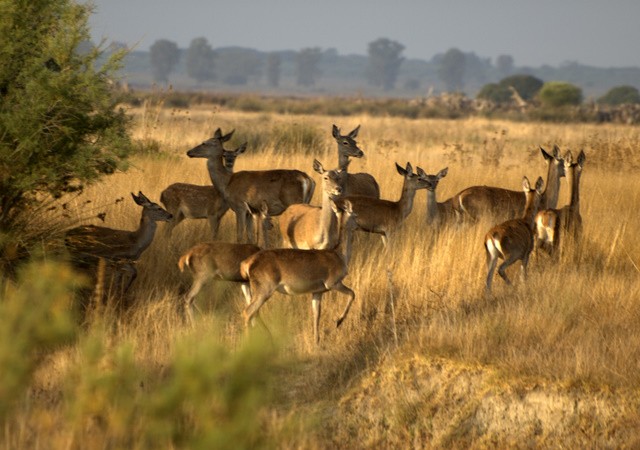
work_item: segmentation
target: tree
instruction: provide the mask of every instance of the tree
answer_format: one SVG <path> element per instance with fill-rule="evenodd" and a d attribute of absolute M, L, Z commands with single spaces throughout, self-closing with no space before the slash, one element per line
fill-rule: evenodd
<path fill-rule="evenodd" d="M 496 68 L 501 76 L 504 77 L 509 75 L 512 73 L 514 66 L 514 61 L 512 56 L 503 54 L 498 56 L 495 63 Z"/>
<path fill-rule="evenodd" d="M 251 76 L 259 76 L 263 61 L 257 50 L 233 47 L 234 48 L 223 49 L 217 51 L 217 68 L 218 76 L 224 83 L 234 85 L 242 85 L 246 84 Z"/>
<path fill-rule="evenodd" d="M 20 0 L 5 0 L 3 4 L 3 19 L 0 23 L 0 84 L 0 255 L 5 251 L 10 239 L 23 241 L 26 225 L 34 222 L 34 212 L 46 200 L 82 189 L 84 185 L 124 167 L 130 144 L 127 132 L 128 119 L 122 108 L 115 108 L 119 100 L 112 89 L 114 73 L 121 67 L 124 52 L 118 51 L 105 58 L 103 50 L 94 47 L 90 52 L 78 52 L 80 44 L 89 40 L 88 18 L 92 7 L 72 0 L 42 0 L 31 2 Z M 97 59 L 103 63 L 97 68 Z"/>
<path fill-rule="evenodd" d="M 449 92 L 462 91 L 464 86 L 465 66 L 465 56 L 463 52 L 456 48 L 451 48 L 442 56 L 438 70 L 438 74 L 441 80 L 445 83 L 446 89 Z"/>
<path fill-rule="evenodd" d="M 154 80 L 158 82 L 168 82 L 168 75 L 174 68 L 178 62 L 180 53 L 176 44 L 168 40 L 162 39 L 154 42 L 154 43 L 150 48 L 150 61 L 152 68 Z"/>
<path fill-rule="evenodd" d="M 531 100 L 538 94 L 544 83 L 543 81 L 531 75 L 517 74 L 502 79 L 499 84 L 507 89 L 510 86 L 516 89 L 519 95 L 525 100 Z"/>
<path fill-rule="evenodd" d="M 570 105 L 579 105 L 582 101 L 582 90 L 578 87 L 567 82 L 557 81 L 552 81 L 544 84 L 539 92 L 538 96 L 542 104 L 549 107 L 558 107 Z"/>
<path fill-rule="evenodd" d="M 199 82 L 202 82 L 214 79 L 214 53 L 206 38 L 200 37 L 192 40 L 187 50 L 185 63 L 187 74 Z"/>
<path fill-rule="evenodd" d="M 632 104 L 636 104 L 640 103 L 640 94 L 637 88 L 624 85 L 626 86 L 619 86 L 612 88 L 604 95 L 598 99 L 598 103 L 610 105 Z"/>
<path fill-rule="evenodd" d="M 311 86 L 315 85 L 316 79 L 321 73 L 318 67 L 320 61 L 322 57 L 322 53 L 321 49 L 316 47 L 317 48 L 306 48 L 299 51 L 296 56 L 297 84 L 303 86 Z"/>
<path fill-rule="evenodd" d="M 393 89 L 395 85 L 400 66 L 405 59 L 401 55 L 405 47 L 401 44 L 386 38 L 380 38 L 368 44 L 368 61 L 367 76 L 369 83 L 375 86 L 382 86 L 385 91 Z"/>
<path fill-rule="evenodd" d="M 269 86 L 274 87 L 278 87 L 279 85 L 281 70 L 281 56 L 277 53 L 269 53 L 267 60 L 267 78 Z"/>
<path fill-rule="evenodd" d="M 483 86 L 476 96 L 478 99 L 482 99 L 489 100 L 495 103 L 507 103 L 511 102 L 512 97 L 512 93 L 507 87 L 497 83 L 488 83 Z"/>

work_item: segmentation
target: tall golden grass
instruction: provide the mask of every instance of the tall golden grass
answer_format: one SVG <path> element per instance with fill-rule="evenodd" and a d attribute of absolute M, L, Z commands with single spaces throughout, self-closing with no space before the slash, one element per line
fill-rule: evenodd
<path fill-rule="evenodd" d="M 129 295 L 133 308 L 120 316 L 111 310 L 82 333 L 77 343 L 50 354 L 34 374 L 29 390 L 5 426 L 4 446 L 9 448 L 45 446 L 79 448 L 176 446 L 263 446 L 322 448 L 337 446 L 332 429 L 341 429 L 339 444 L 345 447 L 376 446 L 362 436 L 380 432 L 360 428 L 364 423 L 336 408 L 341 398 L 382 361 L 411 355 L 488 368 L 504 380 L 525 379 L 591 390 L 637 391 L 640 354 L 640 242 L 636 237 L 640 219 L 639 128 L 611 125 L 517 123 L 483 120 L 408 120 L 393 118 L 266 115 L 205 108 L 182 110 L 147 108 L 130 111 L 136 120 L 132 135 L 146 150 L 133 159 L 131 169 L 90 188 L 69 206 L 72 213 L 85 218 L 86 199 L 106 212 L 106 227 L 135 229 L 141 213 L 128 194 L 140 190 L 157 202 L 163 189 L 173 182 L 210 183 L 203 160 L 186 158 L 185 151 L 211 136 L 216 127 L 236 131 L 231 147 L 248 140 L 249 150 L 236 161 L 236 170 L 296 168 L 315 176 L 311 168 L 314 157 L 329 168 L 338 161 L 330 127 L 333 123 L 346 130 L 362 125 L 358 140 L 367 157 L 351 162 L 350 172 L 368 171 L 379 181 L 383 198 L 398 199 L 402 181 L 393 164 L 410 162 L 432 174 L 448 165 L 450 171 L 437 188 L 440 201 L 470 185 L 485 184 L 519 189 L 523 174 L 532 179 L 547 173 L 538 147 L 584 150 L 587 156 L 581 188 L 584 239 L 555 262 L 544 255 L 532 257 L 528 280 L 509 287 L 497 278 L 492 298 L 483 296 L 486 269 L 482 236 L 494 224 L 487 220 L 433 230 L 425 222 L 425 194 L 419 190 L 411 215 L 390 248 L 384 249 L 378 236 L 357 234 L 347 283 L 356 293 L 356 304 L 340 330 L 334 327 L 346 299 L 338 294 L 325 294 L 320 347 L 314 345 L 309 298 L 274 295 L 260 312 L 275 337 L 272 344 L 255 351 L 245 341 L 241 318 L 242 296 L 236 285 L 218 282 L 202 290 L 197 300 L 203 313 L 190 329 L 177 311 L 191 278 L 176 269 L 179 255 L 194 244 L 211 239 L 207 222 L 187 220 L 176 228 L 169 242 L 160 231 L 137 265 L 139 275 Z M 416 445 L 416 435 L 403 435 L 402 423 L 418 414 L 417 406 L 389 405 L 401 409 L 390 426 L 399 446 Z M 234 219 L 229 212 L 222 222 L 220 240 L 233 240 Z M 248 424 L 237 418 L 242 407 L 252 414 Z M 567 186 L 563 180 L 559 206 L 568 202 Z M 520 266 L 509 269 L 514 280 Z M 319 204 L 319 188 L 313 202 Z"/>

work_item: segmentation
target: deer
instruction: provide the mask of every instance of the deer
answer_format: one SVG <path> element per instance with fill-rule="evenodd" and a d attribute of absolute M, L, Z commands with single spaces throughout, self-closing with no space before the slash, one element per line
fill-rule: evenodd
<path fill-rule="evenodd" d="M 232 152 L 225 151 L 219 143 L 221 132 L 217 129 L 213 138 L 207 140 L 186 152 L 189 157 L 207 159 L 207 166 L 212 181 L 236 216 L 237 241 L 242 243 L 245 239 L 245 227 L 247 231 L 247 240 L 251 241 L 253 234 L 253 224 L 249 218 L 245 203 L 256 209 L 260 208 L 261 202 L 266 201 L 271 216 L 279 216 L 290 204 L 310 202 L 315 188 L 315 181 L 302 171 L 296 170 L 274 170 L 230 172 L 221 159 L 238 156 L 246 150 L 246 143 Z M 232 135 L 233 131 L 226 136 Z"/>
<path fill-rule="evenodd" d="M 402 167 L 396 163 L 396 170 L 404 179 L 401 194 L 398 201 L 393 201 L 361 196 L 344 196 L 338 200 L 339 205 L 348 200 L 352 205 L 353 209 L 356 214 L 356 221 L 358 229 L 366 232 L 380 234 L 384 246 L 386 247 L 391 235 L 397 230 L 412 211 L 416 191 L 429 187 L 429 182 L 413 172 L 411 164 L 407 161 L 406 168 Z"/>
<path fill-rule="evenodd" d="M 360 158 L 364 156 L 364 152 L 359 148 L 355 140 L 359 132 L 360 125 L 346 135 L 341 135 L 338 127 L 334 124 L 332 128 L 332 134 L 338 145 L 338 168 L 346 172 L 350 161 L 350 157 Z M 380 198 L 380 189 L 378 184 L 374 177 L 367 173 L 356 173 L 354 174 L 348 173 L 344 191 L 345 196 L 359 195 L 376 198 Z"/>
<path fill-rule="evenodd" d="M 290 205 L 279 218 L 279 225 L 283 242 L 283 247 L 288 248 L 311 249 L 321 249 L 332 248 L 336 245 L 339 235 L 339 219 L 332 208 L 332 201 L 339 197 L 343 192 L 347 174 L 344 169 L 326 170 L 318 160 L 314 160 L 313 169 L 322 176 L 322 203 L 320 207 L 303 204 Z"/>
<path fill-rule="evenodd" d="M 450 223 L 457 219 L 458 214 L 453 204 L 453 199 L 451 198 L 443 202 L 438 202 L 436 198 L 436 189 L 440 180 L 446 176 L 448 172 L 448 168 L 444 168 L 434 175 L 427 174 L 422 168 L 418 167 L 416 169 L 419 176 L 429 183 L 427 187 L 426 216 L 426 221 L 427 225 L 436 228 L 445 224 Z"/>
<path fill-rule="evenodd" d="M 334 203 L 335 212 L 341 216 L 340 235 L 339 242 L 335 247 L 320 250 L 288 249 L 275 249 L 259 251 L 241 263 L 240 272 L 242 277 L 248 281 L 250 286 L 251 303 L 245 307 L 243 314 L 246 330 L 253 318 L 264 304 L 276 291 L 289 295 L 312 294 L 312 301 L 314 338 L 316 345 L 320 342 L 319 329 L 322 296 L 325 292 L 336 291 L 347 295 L 349 299 L 343 312 L 336 322 L 336 326 L 340 327 L 346 317 L 355 298 L 354 291 L 342 283 L 348 272 L 348 266 L 351 254 L 352 233 L 356 226 L 355 221 L 357 214 L 348 200 L 342 204 L 342 211 L 338 211 L 338 206 Z"/>
<path fill-rule="evenodd" d="M 475 221 L 482 215 L 489 215 L 493 217 L 510 219 L 517 217 L 523 210 L 525 206 L 525 198 L 521 191 L 516 191 L 490 186 L 473 186 L 465 189 L 454 196 L 452 202 L 461 217 Z M 560 185 L 560 178 L 564 177 L 564 164 L 560 156 L 558 147 L 556 145 L 550 154 L 540 146 L 540 150 L 548 166 L 547 175 L 547 184 L 543 193 L 541 209 L 555 208 L 558 201 Z"/>
<path fill-rule="evenodd" d="M 175 183 L 170 185 L 161 193 L 160 200 L 167 211 L 171 213 L 173 217 L 164 227 L 164 232 L 167 237 L 171 236 L 173 229 L 185 219 L 207 219 L 211 229 L 213 239 L 217 238 L 221 219 L 229 208 L 219 190 L 213 185 L 204 186 L 185 183 Z M 233 152 L 227 152 L 227 157 L 223 159 L 225 168 L 232 173 L 237 154 Z M 228 135 L 227 140 L 232 136 Z M 221 134 L 217 137 L 222 138 Z"/>
<path fill-rule="evenodd" d="M 139 192 L 137 196 L 131 193 L 133 199 L 137 205 L 142 206 L 142 211 L 140 224 L 137 230 L 133 231 L 122 230 L 92 225 L 84 225 L 70 229 L 65 234 L 65 245 L 70 254 L 73 264 L 80 268 L 87 269 L 95 267 L 101 259 L 113 268 L 117 275 L 117 285 L 122 281 L 121 292 L 126 293 L 137 276 L 136 262 L 152 242 L 157 228 L 157 222 L 166 222 L 172 219 L 172 215 L 160 206 L 147 198 L 143 193 Z M 124 276 L 128 277 L 123 281 Z"/>
<path fill-rule="evenodd" d="M 573 237 L 575 241 L 580 237 L 582 230 L 582 219 L 579 209 L 579 187 L 582 171 L 586 157 L 584 151 L 580 152 L 576 161 L 573 161 L 573 156 L 569 150 L 564 157 L 564 164 L 569 184 L 570 198 L 569 204 L 559 209 L 546 209 L 538 212 L 535 218 L 536 231 L 535 240 L 535 246 L 536 252 L 541 248 L 547 251 L 551 254 L 555 254 L 559 247 L 562 235 L 566 234 Z"/>
<path fill-rule="evenodd" d="M 518 260 L 522 260 L 522 276 L 525 280 L 529 257 L 533 248 L 535 227 L 534 219 L 542 200 L 542 189 L 543 181 L 541 177 L 538 178 L 533 189 L 528 179 L 524 176 L 522 186 L 526 201 L 524 210 L 520 218 L 508 220 L 495 226 L 488 231 L 484 239 L 488 271 L 485 289 L 486 293 L 490 293 L 492 281 L 498 258 L 505 261 L 498 267 L 498 273 L 508 285 L 512 284 L 505 272 L 506 268 Z"/>
<path fill-rule="evenodd" d="M 248 284 L 240 275 L 240 263 L 248 257 L 269 246 L 268 235 L 273 226 L 266 202 L 263 202 L 260 210 L 253 209 L 250 205 L 246 205 L 248 210 L 256 219 L 256 239 L 257 245 L 248 243 L 209 242 L 199 243 L 188 250 L 179 258 L 178 265 L 179 271 L 183 272 L 188 269 L 193 274 L 193 282 L 191 287 L 184 299 L 184 308 L 185 316 L 192 325 L 193 323 L 193 311 L 197 306 L 194 301 L 195 298 L 205 284 L 211 280 L 218 280 L 239 283 L 247 304 L 251 303 Z"/>

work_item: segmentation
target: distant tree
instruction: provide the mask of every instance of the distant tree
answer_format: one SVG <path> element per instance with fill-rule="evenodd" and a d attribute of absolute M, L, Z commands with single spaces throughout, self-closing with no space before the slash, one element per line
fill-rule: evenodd
<path fill-rule="evenodd" d="M 297 84 L 303 86 L 311 86 L 315 85 L 316 79 L 321 73 L 318 66 L 322 57 L 322 53 L 321 49 L 316 47 L 317 48 L 307 48 L 300 50 L 296 56 Z"/>
<path fill-rule="evenodd" d="M 504 77 L 509 75 L 513 72 L 514 66 L 514 61 L 512 56 L 503 54 L 504 55 L 499 55 L 496 59 L 495 64 L 496 68 L 501 76 Z"/>
<path fill-rule="evenodd" d="M 257 77 L 260 73 L 263 61 L 257 51 L 251 49 L 239 48 L 235 47 L 217 51 L 217 72 L 220 78 L 224 83 L 232 85 L 244 85 L 248 83 L 250 77 Z"/>
<path fill-rule="evenodd" d="M 165 39 L 161 39 L 154 42 L 154 43 L 150 48 L 150 63 L 151 63 L 154 80 L 160 82 L 168 82 L 168 76 L 178 63 L 180 54 L 176 43 Z"/>
<path fill-rule="evenodd" d="M 567 82 L 557 81 L 545 82 L 538 94 L 538 97 L 544 106 L 554 107 L 558 107 L 570 105 L 579 105 L 582 101 L 582 91 L 579 87 Z"/>
<path fill-rule="evenodd" d="M 281 71 L 281 56 L 277 53 L 269 53 L 267 60 L 267 78 L 269 86 L 274 87 L 278 87 L 280 79 Z"/>
<path fill-rule="evenodd" d="M 462 91 L 464 86 L 465 66 L 465 54 L 457 48 L 451 48 L 442 56 L 438 70 L 438 74 L 440 78 L 445 84 L 447 91 L 451 92 L 458 91 Z"/>
<path fill-rule="evenodd" d="M 187 74 L 199 82 L 208 81 L 214 79 L 214 53 L 212 48 L 205 37 L 200 37 L 192 40 L 187 50 L 185 64 Z"/>
<path fill-rule="evenodd" d="M 538 78 L 531 75 L 517 74 L 502 79 L 499 83 L 502 87 L 507 87 L 511 86 L 516 89 L 519 95 L 525 100 L 530 100 L 535 97 L 543 86 L 544 82 Z"/>
<path fill-rule="evenodd" d="M 367 78 L 370 84 L 377 86 L 382 86 L 385 91 L 393 89 L 395 85 L 400 66 L 404 60 L 402 53 L 405 47 L 401 44 L 386 38 L 380 38 L 368 44 L 368 59 Z"/>
<path fill-rule="evenodd" d="M 626 86 L 619 86 L 612 88 L 604 95 L 598 99 L 598 103 L 610 105 L 632 104 L 636 104 L 640 103 L 640 93 L 636 87 L 624 85 Z"/>
<path fill-rule="evenodd" d="M 502 85 L 497 83 L 490 83 L 484 85 L 481 89 L 476 96 L 479 100 L 480 99 L 490 100 L 495 103 L 507 103 L 511 102 L 512 94 L 508 87 Z"/>

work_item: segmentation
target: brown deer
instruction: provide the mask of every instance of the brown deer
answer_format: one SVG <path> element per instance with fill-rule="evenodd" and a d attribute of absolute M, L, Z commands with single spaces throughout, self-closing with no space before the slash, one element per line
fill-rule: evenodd
<path fill-rule="evenodd" d="M 580 152 L 576 161 L 573 161 L 573 156 L 569 150 L 564 158 L 564 163 L 570 190 L 570 203 L 562 208 L 558 209 L 548 209 L 538 212 L 535 218 L 536 230 L 535 246 L 536 250 L 542 248 L 552 254 L 555 254 L 559 247 L 562 235 L 567 235 L 576 240 L 580 237 L 582 230 L 582 219 L 579 209 L 579 187 L 582 171 L 586 157 L 584 151 Z"/>
<path fill-rule="evenodd" d="M 458 214 L 453 205 L 453 199 L 451 198 L 443 202 L 438 202 L 436 198 L 436 191 L 439 181 L 446 176 L 448 172 L 448 168 L 444 168 L 434 175 L 427 174 L 422 168 L 417 167 L 417 172 L 420 177 L 428 182 L 427 191 L 426 214 L 426 221 L 428 225 L 436 228 L 445 224 L 454 222 L 457 218 Z"/>
<path fill-rule="evenodd" d="M 268 247 L 268 233 L 273 227 L 266 203 L 264 202 L 259 212 L 246 205 L 250 212 L 256 218 L 257 228 L 257 234 L 256 241 L 258 245 L 243 243 L 209 242 L 197 244 L 182 255 L 177 263 L 181 272 L 188 268 L 193 275 L 193 283 L 184 300 L 184 307 L 185 315 L 190 323 L 193 323 L 193 309 L 198 307 L 193 300 L 208 280 L 220 280 L 241 283 L 241 288 L 248 305 L 250 301 L 248 283 L 240 275 L 240 263 L 247 258 L 260 250 Z"/>
<path fill-rule="evenodd" d="M 279 218 L 279 225 L 283 241 L 283 247 L 288 248 L 313 249 L 321 249 L 332 248 L 336 245 L 339 235 L 339 219 L 332 208 L 332 201 L 339 197 L 343 192 L 347 173 L 344 169 L 326 170 L 318 160 L 314 160 L 313 169 L 322 176 L 322 203 L 321 207 L 304 204 L 295 204 L 288 207 Z"/>
<path fill-rule="evenodd" d="M 397 172 L 404 177 L 401 195 L 398 201 L 393 201 L 361 196 L 345 196 L 338 201 L 339 205 L 348 200 L 351 204 L 356 215 L 356 222 L 359 229 L 366 232 L 380 234 L 385 247 L 391 235 L 399 228 L 412 210 L 416 191 L 420 189 L 424 189 L 429 186 L 429 182 L 413 172 L 412 164 L 408 163 L 404 169 L 396 163 Z"/>
<path fill-rule="evenodd" d="M 94 269 L 102 258 L 117 273 L 117 284 L 122 283 L 122 292 L 126 292 L 137 276 L 136 262 L 151 243 L 154 237 L 158 221 L 168 221 L 172 218 L 171 214 L 139 192 L 138 196 L 131 194 L 136 204 L 142 206 L 142 214 L 139 227 L 134 231 L 129 231 L 91 225 L 78 226 L 67 231 L 65 237 L 65 244 L 71 256 L 73 264 L 84 269 Z M 126 274 L 126 281 L 121 281 Z"/>
<path fill-rule="evenodd" d="M 319 326 L 322 296 L 326 292 L 334 290 L 349 296 L 348 302 L 342 314 L 337 321 L 338 328 L 346 317 L 355 298 L 354 291 L 342 283 L 348 272 L 348 265 L 351 253 L 351 243 L 352 233 L 356 226 L 354 220 L 356 216 L 350 202 L 345 201 L 341 214 L 340 239 L 335 248 L 320 250 L 282 249 L 263 250 L 243 261 L 240 270 L 242 277 L 248 280 L 250 285 L 251 302 L 242 313 L 247 327 L 254 316 L 275 291 L 290 295 L 312 294 L 312 304 L 315 342 L 319 343 Z"/>
<path fill-rule="evenodd" d="M 364 156 L 364 152 L 359 148 L 355 140 L 359 132 L 360 126 L 358 126 L 347 135 L 340 135 L 340 129 L 335 125 L 333 125 L 332 134 L 338 145 L 338 168 L 347 171 L 350 160 L 350 157 L 360 158 Z M 359 195 L 376 198 L 380 198 L 380 191 L 378 183 L 373 176 L 367 173 L 356 173 L 354 174 L 348 173 L 344 191 L 345 196 Z"/>
<path fill-rule="evenodd" d="M 270 216 L 280 215 L 289 205 L 297 203 L 310 203 L 316 183 L 306 173 L 296 170 L 274 170 L 230 172 L 223 162 L 223 158 L 231 157 L 230 153 L 235 153 L 235 158 L 246 150 L 246 143 L 233 152 L 226 152 L 218 143 L 217 135 L 221 135 L 219 128 L 214 137 L 193 148 L 187 152 L 188 157 L 207 158 L 207 166 L 213 183 L 223 195 L 225 200 L 236 216 L 236 226 L 238 243 L 244 241 L 246 227 L 248 235 L 246 239 L 251 240 L 253 235 L 253 226 L 244 203 L 257 210 L 263 202 L 267 202 Z"/>
<path fill-rule="evenodd" d="M 498 269 L 499 274 L 509 286 L 511 283 L 505 272 L 506 268 L 518 260 L 522 260 L 522 274 L 525 279 L 528 261 L 533 245 L 535 226 L 534 219 L 541 202 L 543 179 L 539 177 L 534 188 L 531 188 L 528 178 L 524 177 L 522 185 L 526 200 L 524 211 L 521 218 L 508 220 L 491 228 L 487 233 L 484 240 L 487 259 L 488 273 L 486 281 L 486 292 L 490 293 L 493 276 L 498 260 L 503 258 L 503 262 Z"/>
<path fill-rule="evenodd" d="M 465 189 L 453 197 L 453 204 L 461 217 L 476 220 L 483 215 L 489 215 L 495 218 L 508 219 L 519 217 L 525 206 L 525 197 L 521 191 L 516 191 L 490 186 L 473 186 Z M 558 200 L 560 184 L 560 178 L 564 176 L 564 164 L 560 156 L 558 147 L 554 146 L 552 154 L 547 153 L 541 146 L 540 150 L 548 166 L 547 177 L 547 184 L 544 190 L 541 209 L 555 208 Z"/>
<path fill-rule="evenodd" d="M 219 190 L 213 185 L 204 186 L 184 183 L 174 183 L 162 191 L 160 198 L 161 202 L 173 217 L 164 227 L 165 236 L 169 237 L 176 226 L 185 219 L 208 219 L 213 239 L 217 237 L 221 219 L 229 208 Z M 233 152 L 227 152 L 227 156 L 223 160 L 226 169 L 232 173 L 237 154 Z M 223 138 L 219 133 L 218 137 L 222 148 Z M 231 133 L 225 137 L 225 141 L 231 137 Z"/>

